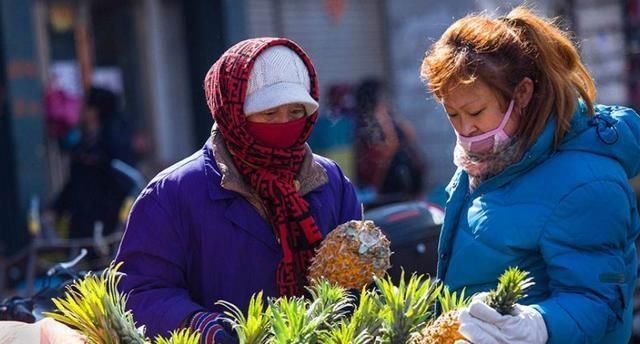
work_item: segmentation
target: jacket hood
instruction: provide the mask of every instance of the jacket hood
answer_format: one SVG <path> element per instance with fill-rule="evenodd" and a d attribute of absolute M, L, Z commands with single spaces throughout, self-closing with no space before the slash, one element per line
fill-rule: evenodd
<path fill-rule="evenodd" d="M 640 172 L 640 116 L 632 109 L 620 106 L 594 105 L 595 115 L 590 117 L 587 113 L 586 106 L 583 102 L 579 102 L 571 122 L 571 128 L 560 145 L 559 150 L 564 151 L 584 151 L 614 159 L 619 162 L 626 172 L 629 179 L 635 176 Z"/>

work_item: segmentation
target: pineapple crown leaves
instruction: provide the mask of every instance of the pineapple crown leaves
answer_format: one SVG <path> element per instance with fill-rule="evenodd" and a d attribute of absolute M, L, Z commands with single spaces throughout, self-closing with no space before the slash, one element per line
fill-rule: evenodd
<path fill-rule="evenodd" d="M 510 314 L 512 311 L 515 304 L 521 299 L 527 296 L 524 292 L 535 284 L 532 277 L 528 277 L 529 272 L 523 271 L 516 267 L 509 267 L 499 278 L 499 282 L 496 289 L 489 292 L 486 297 L 486 301 L 488 305 L 496 310 L 503 315 Z"/>
<path fill-rule="evenodd" d="M 330 327 L 331 324 L 337 322 L 346 316 L 353 305 L 353 298 L 346 290 L 346 289 L 323 278 L 312 281 L 312 286 L 307 288 L 312 301 L 309 306 L 309 310 L 312 316 L 326 317 L 328 323 L 326 327 Z"/>
<path fill-rule="evenodd" d="M 50 317 L 82 332 L 87 338 L 90 343 L 108 344 L 115 343 L 143 343 L 147 341 L 143 334 L 136 327 L 131 312 L 125 310 L 126 296 L 118 292 L 117 286 L 123 275 L 117 272 L 122 263 L 112 264 L 99 276 L 89 273 L 81 280 L 76 281 L 67 287 L 64 297 L 52 299 L 56 308 L 56 312 L 48 312 L 43 315 Z"/>
<path fill-rule="evenodd" d="M 313 317 L 308 307 L 310 302 L 300 297 L 283 297 L 277 299 L 269 298 L 268 303 L 271 310 L 270 314 L 271 322 L 271 337 L 268 342 L 279 344 L 318 343 L 318 339 L 325 331 L 321 329 L 327 318 L 326 313 Z"/>
<path fill-rule="evenodd" d="M 460 293 L 455 292 L 451 292 L 448 286 L 444 286 L 441 293 L 438 297 L 438 301 L 442 312 L 445 313 L 463 308 L 470 304 L 471 300 L 471 297 L 465 297 L 465 289 L 461 289 Z"/>
<path fill-rule="evenodd" d="M 70 285 L 62 298 L 51 299 L 56 307 L 56 312 L 47 312 L 43 314 L 80 331 L 91 344 L 146 344 L 151 342 L 144 336 L 144 327 L 136 328 L 132 313 L 126 310 L 127 296 L 119 292 L 117 287 L 124 274 L 118 272 L 123 262 L 117 264 L 113 263 L 99 275 L 89 273 L 82 279 L 75 281 Z M 184 329 L 173 333 L 169 339 L 164 339 L 156 336 L 155 343 L 162 344 L 199 344 L 200 334 L 190 329 Z"/>
<path fill-rule="evenodd" d="M 322 336 L 321 342 L 327 344 L 358 344 L 373 343 L 376 338 L 379 334 L 379 330 L 382 324 L 382 321 L 379 316 L 379 307 L 376 301 L 377 294 L 364 288 L 360 292 L 358 304 L 351 317 L 343 319 Z"/>
<path fill-rule="evenodd" d="M 442 289 L 442 285 L 432 281 L 423 275 L 412 274 L 408 282 L 405 282 L 404 271 L 402 271 L 399 285 L 395 287 L 389 276 L 382 279 L 375 279 L 377 288 L 379 289 L 380 315 L 383 321 L 382 332 L 384 339 L 393 343 L 403 343 L 408 342 L 420 327 L 432 319 L 433 316 L 432 307 L 440 294 Z"/>
<path fill-rule="evenodd" d="M 219 301 L 215 303 L 228 309 L 224 313 L 222 319 L 230 324 L 237 334 L 240 342 L 247 344 L 258 344 L 265 343 L 269 337 L 269 330 L 271 326 L 270 320 L 270 308 L 265 306 L 262 290 L 258 293 L 253 295 L 250 300 L 247 315 L 246 317 L 238 307 L 226 301 Z"/>
<path fill-rule="evenodd" d="M 350 323 L 341 322 L 333 327 L 327 332 L 320 337 L 320 342 L 324 344 L 365 344 L 373 342 L 374 337 L 365 330 L 363 331 L 358 331 L 357 328 Z"/>
<path fill-rule="evenodd" d="M 281 344 L 288 343 L 321 343 L 320 339 L 325 337 L 337 323 L 343 321 L 352 305 L 353 299 L 344 288 L 321 279 L 313 282 L 312 287 L 308 288 L 310 299 L 306 299 L 298 297 L 286 297 L 268 300 L 269 304 L 271 325 L 271 336 L 268 342 Z"/>
<path fill-rule="evenodd" d="M 359 297 L 359 302 L 349 321 L 349 326 L 354 328 L 354 333 L 358 333 L 365 332 L 370 334 L 374 337 L 378 335 L 382 324 L 382 320 L 380 316 L 381 306 L 377 299 L 378 294 L 372 291 L 367 290 L 363 288 Z"/>
<path fill-rule="evenodd" d="M 182 329 L 171 332 L 170 338 L 166 339 L 160 336 L 156 336 L 154 343 L 157 344 L 199 344 L 201 335 L 200 332 L 187 328 Z"/>

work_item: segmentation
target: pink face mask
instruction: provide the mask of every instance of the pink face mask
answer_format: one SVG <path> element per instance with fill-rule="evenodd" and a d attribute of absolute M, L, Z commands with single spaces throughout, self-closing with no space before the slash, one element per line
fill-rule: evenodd
<path fill-rule="evenodd" d="M 504 115 L 502 120 L 498 127 L 485 133 L 471 137 L 463 136 L 456 132 L 458 145 L 467 151 L 471 152 L 480 153 L 491 151 L 496 151 L 501 144 L 509 140 L 510 136 L 504 130 L 512 113 L 515 101 L 511 100 L 507 111 Z"/>

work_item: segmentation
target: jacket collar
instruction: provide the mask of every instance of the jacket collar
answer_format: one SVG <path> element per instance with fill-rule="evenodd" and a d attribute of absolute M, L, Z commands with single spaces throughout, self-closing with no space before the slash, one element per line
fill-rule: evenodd
<path fill-rule="evenodd" d="M 554 153 L 553 145 L 556 125 L 556 120 L 552 117 L 547 122 L 542 132 L 534 144 L 526 150 L 522 156 L 521 160 L 509 166 L 499 174 L 484 181 L 473 191 L 473 194 L 482 194 L 505 185 L 515 179 L 519 176 L 537 166 L 547 159 L 550 155 Z M 450 189 L 459 187 L 463 184 L 467 185 L 466 190 L 468 189 L 468 174 L 462 170 L 460 168 L 452 180 L 452 184 L 448 187 Z"/>
<path fill-rule="evenodd" d="M 209 195 L 212 200 L 229 200 L 225 213 L 225 218 L 234 223 L 241 229 L 248 233 L 274 251 L 280 250 L 280 246 L 270 227 L 267 213 L 260 199 L 244 181 L 233 163 L 231 156 L 225 145 L 221 134 L 213 127 L 211 139 L 207 141 L 203 150 L 205 175 L 207 180 Z M 307 153 L 298 177 L 301 195 L 305 195 L 317 189 L 328 182 L 328 176 L 326 170 L 314 160 L 310 149 L 307 145 Z M 256 225 L 260 222 L 264 222 L 264 226 Z M 253 213 L 252 208 L 258 212 Z M 244 214 L 242 217 L 237 214 Z"/>
<path fill-rule="evenodd" d="M 245 181 L 233 163 L 231 155 L 227 149 L 221 134 L 214 125 L 211 136 L 204 148 L 205 166 L 205 172 L 209 185 L 209 196 L 214 200 L 235 197 L 239 195 L 250 201 L 259 198 Z M 300 184 L 299 193 L 303 196 L 313 191 L 328 182 L 328 176 L 326 170 L 319 163 L 314 160 L 312 151 L 307 144 L 305 158 L 297 179 Z"/>
<path fill-rule="evenodd" d="M 502 186 L 508 183 L 524 173 L 539 165 L 557 151 L 554 148 L 554 138 L 557 125 L 557 121 L 555 116 L 551 116 L 547 122 L 542 132 L 534 144 L 526 150 L 520 161 L 508 167 L 502 172 L 494 177 L 480 184 L 474 193 L 478 192 L 483 193 Z M 589 121 L 591 117 L 587 113 L 587 107 L 583 100 L 578 100 L 575 111 L 572 116 L 569 130 L 565 135 L 558 149 L 561 150 L 566 149 L 566 144 L 580 134 L 589 128 Z M 466 172 L 461 172 L 460 177 L 464 178 L 468 178 Z"/>

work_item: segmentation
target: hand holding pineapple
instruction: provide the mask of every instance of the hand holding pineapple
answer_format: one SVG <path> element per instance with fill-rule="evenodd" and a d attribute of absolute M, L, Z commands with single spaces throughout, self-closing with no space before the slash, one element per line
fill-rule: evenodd
<path fill-rule="evenodd" d="M 528 273 L 515 268 L 509 268 L 500 276 L 497 288 L 487 293 L 481 293 L 474 296 L 468 306 L 469 301 L 463 295 L 450 294 L 446 289 L 439 301 L 444 312 L 435 322 L 425 328 L 419 341 L 420 344 L 438 343 L 447 344 L 465 341 L 477 344 L 494 343 L 539 344 L 546 343 L 548 335 L 542 315 L 531 307 L 516 303 L 525 296 L 526 290 L 534 284 L 532 278 L 528 278 Z"/>
<path fill-rule="evenodd" d="M 497 289 L 488 293 L 482 293 L 475 296 L 469 306 L 461 311 L 459 316 L 460 326 L 459 331 L 467 339 L 476 344 L 492 343 L 539 344 L 547 343 L 548 335 L 545 323 L 541 314 L 532 307 L 518 304 L 518 300 L 526 296 L 525 292 L 533 283 L 532 279 L 527 277 L 528 273 L 511 267 L 500 277 Z"/>
<path fill-rule="evenodd" d="M 505 344 L 509 343 L 522 344 L 542 344 L 547 342 L 548 335 L 543 317 L 540 313 L 530 306 L 515 304 L 510 314 L 503 315 L 489 306 L 483 298 L 487 294 L 481 294 L 474 298 L 474 299 L 469 307 L 461 311 L 459 317 L 460 325 L 459 332 L 467 339 L 475 344 L 494 343 Z"/>

